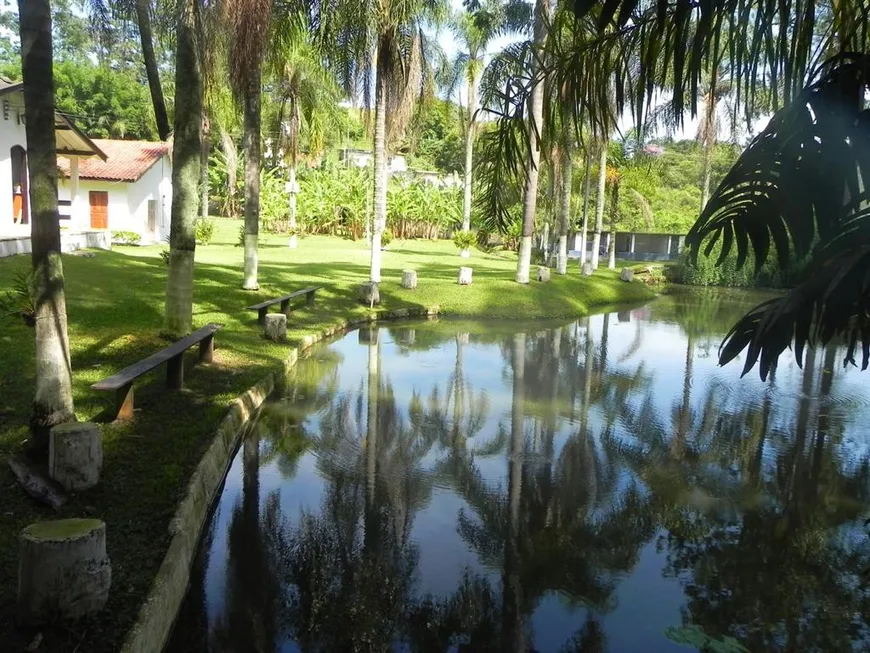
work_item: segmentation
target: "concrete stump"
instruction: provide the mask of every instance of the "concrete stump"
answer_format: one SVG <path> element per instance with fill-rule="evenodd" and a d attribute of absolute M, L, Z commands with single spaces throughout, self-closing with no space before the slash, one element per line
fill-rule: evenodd
<path fill-rule="evenodd" d="M 458 277 L 458 285 L 472 285 L 472 268 L 468 267 L 460 267 Z"/>
<path fill-rule="evenodd" d="M 364 304 L 371 306 L 377 305 L 380 303 L 378 283 L 370 281 L 360 286 L 360 301 Z"/>
<path fill-rule="evenodd" d="M 286 339 L 287 327 L 287 316 L 282 313 L 274 313 L 265 315 L 265 321 L 264 334 L 266 339 L 276 342 L 282 342 Z"/>
<path fill-rule="evenodd" d="M 471 254 L 470 249 L 466 248 L 465 248 L 461 250 L 460 255 L 463 258 L 470 258 Z"/>
<path fill-rule="evenodd" d="M 583 276 L 592 276 L 594 272 L 593 266 L 591 262 L 587 262 L 583 264 L 581 272 Z"/>
<path fill-rule="evenodd" d="M 85 422 L 73 422 L 56 426 L 51 429 L 49 439 L 49 476 L 69 491 L 86 490 L 96 485 L 99 481 L 103 460 L 103 452 L 100 427 L 96 424 Z"/>
<path fill-rule="evenodd" d="M 413 270 L 403 270 L 402 277 L 401 286 L 406 289 L 416 289 L 417 285 L 417 272 Z"/>
<path fill-rule="evenodd" d="M 111 565 L 106 553 L 106 524 L 96 519 L 68 519 L 36 523 L 22 530 L 19 540 L 18 609 L 20 622 L 26 626 L 81 618 L 99 612 L 106 604 L 111 583 Z"/>
<path fill-rule="evenodd" d="M 634 274 L 634 269 L 626 267 L 621 270 L 620 280 L 626 282 L 632 282 Z"/>
<path fill-rule="evenodd" d="M 539 282 L 549 282 L 551 279 L 551 271 L 548 267 L 540 266 L 539 265 L 537 273 L 537 278 Z"/>

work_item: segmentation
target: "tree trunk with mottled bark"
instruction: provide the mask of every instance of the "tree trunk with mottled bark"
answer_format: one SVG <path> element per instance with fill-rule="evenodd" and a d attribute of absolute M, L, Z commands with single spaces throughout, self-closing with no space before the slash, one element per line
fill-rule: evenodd
<path fill-rule="evenodd" d="M 32 435 L 31 444 L 37 457 L 42 458 L 48 454 L 48 434 L 52 426 L 75 419 L 71 386 L 71 369 L 58 210 L 57 169 L 55 125 L 51 8 L 48 0 L 19 0 L 19 11 L 24 101 L 27 118 L 26 125 L 31 223 L 33 285 L 33 301 L 35 309 L 36 392 L 33 400 L 31 421 Z"/>
<path fill-rule="evenodd" d="M 185 0 L 185 7 L 179 13 L 177 32 L 176 87 L 186 91 L 175 95 L 172 180 L 173 186 L 173 198 L 171 211 L 170 254 L 165 309 L 165 331 L 173 337 L 191 332 L 192 319 L 195 243 L 195 224 L 200 201 L 199 192 L 201 165 L 201 124 L 203 101 L 203 83 L 200 63 L 196 50 L 196 36 L 193 14 L 200 9 L 196 5 L 200 0 Z"/>
<path fill-rule="evenodd" d="M 373 215 L 371 239 L 370 281 L 378 283 L 381 281 L 381 249 L 382 235 L 386 227 L 387 179 L 386 115 L 387 107 L 387 82 L 383 58 L 379 56 L 376 74 L 376 91 L 373 165 L 374 169 L 373 198 Z"/>
<path fill-rule="evenodd" d="M 590 195 L 590 181 L 591 159 L 590 153 L 587 150 L 585 161 L 584 195 L 583 206 L 583 211 L 581 235 L 580 258 L 580 263 L 581 269 L 586 261 L 587 255 L 588 221 L 588 211 Z"/>
<path fill-rule="evenodd" d="M 473 153 L 475 133 L 475 115 L 477 100 L 477 81 L 472 71 L 468 79 L 468 94 L 467 123 L 465 151 L 464 191 L 463 202 L 463 221 L 462 228 L 467 233 L 470 229 L 472 201 L 472 185 Z"/>
<path fill-rule="evenodd" d="M 260 200 L 260 138 L 261 116 L 261 88 L 260 81 L 261 73 L 259 65 L 246 86 L 243 102 L 243 120 L 244 124 L 243 143 L 245 158 L 244 256 L 244 271 L 243 290 L 258 290 L 258 247 Z"/>
<path fill-rule="evenodd" d="M 598 191 L 596 209 L 596 221 L 593 239 L 593 246 L 591 254 L 591 261 L 593 269 L 597 269 L 599 265 L 599 254 L 604 213 L 605 203 L 606 177 L 607 153 L 607 145 L 604 144 L 601 151 L 599 165 Z"/>
<path fill-rule="evenodd" d="M 537 83 L 532 90 L 529 106 L 529 158 L 526 165 L 526 181 L 524 193 L 522 237 L 520 243 L 515 281 L 524 284 L 529 282 L 532 244 L 536 212 L 540 156 L 539 133 L 543 126 L 543 105 L 544 87 L 543 83 Z M 549 0 L 537 0 L 535 10 L 534 37 L 535 46 L 541 49 L 546 39 L 549 21 L 550 5 Z"/>
<path fill-rule="evenodd" d="M 570 219 L 573 169 L 572 154 L 570 143 L 565 143 L 562 149 L 561 176 L 561 200 L 559 208 L 560 212 L 558 227 L 557 273 L 561 275 L 567 274 L 567 236 Z"/>

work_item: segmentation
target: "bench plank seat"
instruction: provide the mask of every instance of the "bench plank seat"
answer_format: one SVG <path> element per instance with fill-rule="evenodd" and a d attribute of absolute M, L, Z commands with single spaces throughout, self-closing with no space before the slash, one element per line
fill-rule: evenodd
<path fill-rule="evenodd" d="M 245 310 L 258 311 L 258 321 L 261 325 L 265 323 L 265 317 L 269 308 L 274 305 L 280 304 L 280 311 L 286 313 L 289 306 L 290 301 L 296 298 L 306 296 L 306 304 L 310 306 L 314 304 L 315 292 L 322 287 L 316 286 L 295 291 L 291 293 L 246 307 Z"/>
<path fill-rule="evenodd" d="M 200 361 L 212 362 L 214 343 L 214 334 L 224 326 L 222 324 L 210 323 L 152 355 L 131 365 L 115 374 L 92 385 L 92 389 L 100 391 L 116 391 L 117 418 L 132 418 L 133 408 L 133 381 L 164 363 L 168 363 L 167 368 L 167 386 L 173 389 L 180 389 L 183 384 L 183 353 L 198 343 Z"/>

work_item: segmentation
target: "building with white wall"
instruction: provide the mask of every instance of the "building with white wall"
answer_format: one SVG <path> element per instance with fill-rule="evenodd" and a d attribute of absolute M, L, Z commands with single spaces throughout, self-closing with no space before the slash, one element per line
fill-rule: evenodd
<path fill-rule="evenodd" d="M 90 139 L 67 117 L 58 113 L 55 119 L 55 126 L 59 180 L 58 194 L 60 221 L 64 233 L 127 231 L 139 233 L 143 242 L 158 242 L 169 234 L 171 195 L 171 175 L 170 144 L 161 142 L 125 141 Z M 0 78 L 0 240 L 29 240 L 30 220 L 23 85 Z M 29 242 L 7 244 L 11 253 L 29 252 Z"/>
<path fill-rule="evenodd" d="M 75 230 L 88 229 L 107 229 L 114 232 L 125 231 L 139 233 L 143 243 L 158 242 L 169 236 L 171 201 L 172 197 L 170 147 L 168 143 L 159 142 L 93 139 L 94 144 L 106 154 L 106 159 L 92 158 L 78 162 L 78 190 L 74 192 L 72 178 L 72 160 L 58 158 L 60 174 L 59 197 L 61 204 L 61 225 Z"/>

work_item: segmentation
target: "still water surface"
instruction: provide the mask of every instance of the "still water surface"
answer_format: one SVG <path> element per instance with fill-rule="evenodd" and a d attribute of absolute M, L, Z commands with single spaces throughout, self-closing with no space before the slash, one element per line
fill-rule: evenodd
<path fill-rule="evenodd" d="M 191 590 L 169 651 L 552 651 L 617 652 L 870 650 L 870 539 L 863 521 L 870 515 L 870 374 L 841 367 L 842 351 L 811 350 L 803 370 L 786 356 L 767 383 L 753 373 L 740 381 L 740 364 L 717 368 L 716 348 L 730 325 L 753 301 L 737 295 L 682 295 L 659 298 L 645 307 L 566 323 L 484 325 L 449 320 L 352 332 L 301 360 L 282 395 L 267 404 L 236 456 L 198 557 Z"/>

